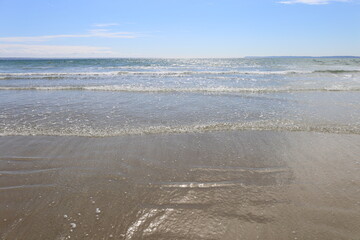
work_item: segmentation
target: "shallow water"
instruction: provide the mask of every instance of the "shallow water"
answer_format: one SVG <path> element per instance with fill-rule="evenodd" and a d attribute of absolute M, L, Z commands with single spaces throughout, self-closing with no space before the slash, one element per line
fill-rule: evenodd
<path fill-rule="evenodd" d="M 322 59 L 262 58 L 258 59 L 103 59 L 61 60 L 0 60 L 0 100 L 2 104 L 0 116 L 0 135 L 63 135 L 104 137 L 130 134 L 196 132 L 242 129 L 300 131 L 309 131 L 358 134 L 360 130 L 360 60 L 356 58 Z"/>

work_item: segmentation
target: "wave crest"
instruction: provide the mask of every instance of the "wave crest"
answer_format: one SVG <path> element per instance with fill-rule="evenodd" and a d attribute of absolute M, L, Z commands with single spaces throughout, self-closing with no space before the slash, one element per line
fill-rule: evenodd
<path fill-rule="evenodd" d="M 21 78 L 46 78 L 53 77 L 51 78 L 78 77 L 93 77 L 125 75 L 136 75 L 159 76 L 177 76 L 200 75 L 288 75 L 303 74 L 326 73 L 335 74 L 356 73 L 360 73 L 360 70 L 347 70 L 337 69 L 331 70 L 332 69 L 328 70 L 296 70 L 262 71 L 258 70 L 252 71 L 231 70 L 227 71 L 117 71 L 95 72 L 36 72 L 14 73 L 0 73 L 0 78 L 4 79 Z"/>
<path fill-rule="evenodd" d="M 230 87 L 223 86 L 211 87 L 178 88 L 154 87 L 137 86 L 125 85 L 102 85 L 100 86 L 40 86 L 18 87 L 0 87 L 0 90 L 11 90 L 24 91 L 28 90 L 47 91 L 103 91 L 122 92 L 155 93 L 212 93 L 216 94 L 237 93 L 265 93 L 298 92 L 318 92 L 341 91 L 360 91 L 360 87 L 352 86 L 354 87 L 344 86 L 333 86 L 329 87 L 309 88 L 283 87 L 284 88 L 252 88 Z"/>

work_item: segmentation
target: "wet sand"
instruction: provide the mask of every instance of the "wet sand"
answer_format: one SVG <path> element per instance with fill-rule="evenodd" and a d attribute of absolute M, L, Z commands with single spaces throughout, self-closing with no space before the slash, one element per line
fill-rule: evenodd
<path fill-rule="evenodd" d="M 0 239 L 179 239 L 358 239 L 360 235 L 360 135 L 331 134 L 321 133 L 257 131 L 231 131 L 207 133 L 127 136 L 102 138 L 34 136 L 12 136 L 0 137 Z"/>

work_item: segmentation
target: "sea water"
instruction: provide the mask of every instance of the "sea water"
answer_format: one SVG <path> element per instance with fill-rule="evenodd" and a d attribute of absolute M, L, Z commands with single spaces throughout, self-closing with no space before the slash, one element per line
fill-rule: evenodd
<path fill-rule="evenodd" d="M 250 58 L 228 59 L 125 59 L 0 59 L 0 135 L 19 135 L 90 136 L 99 137 L 138 134 L 155 134 L 236 130 L 312 131 L 319 132 L 360 134 L 360 58 Z"/>

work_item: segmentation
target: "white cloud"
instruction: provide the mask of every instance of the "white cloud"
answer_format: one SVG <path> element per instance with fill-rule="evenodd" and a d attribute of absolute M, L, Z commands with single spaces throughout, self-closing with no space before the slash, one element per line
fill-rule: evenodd
<path fill-rule="evenodd" d="M 114 56 L 115 53 L 110 50 L 112 49 L 105 47 L 81 46 L 76 46 L 54 45 L 38 45 L 16 44 L 0 44 L 0 57 L 109 57 Z"/>
<path fill-rule="evenodd" d="M 107 27 L 120 25 L 117 23 L 103 23 L 101 24 L 93 24 L 94 27 Z"/>
<path fill-rule="evenodd" d="M 317 5 L 321 5 L 328 4 L 332 2 L 349 2 L 352 0 L 290 0 L 286 1 L 281 1 L 277 3 L 288 4 L 296 4 L 300 3 L 300 4 Z"/>
<path fill-rule="evenodd" d="M 95 37 L 108 38 L 136 38 L 135 34 L 131 32 L 113 32 L 107 29 L 93 29 L 95 30 L 91 30 L 86 34 L 71 34 L 49 35 L 38 36 L 26 37 L 0 37 L 0 42 L 41 42 L 59 38 L 91 38 Z"/>

